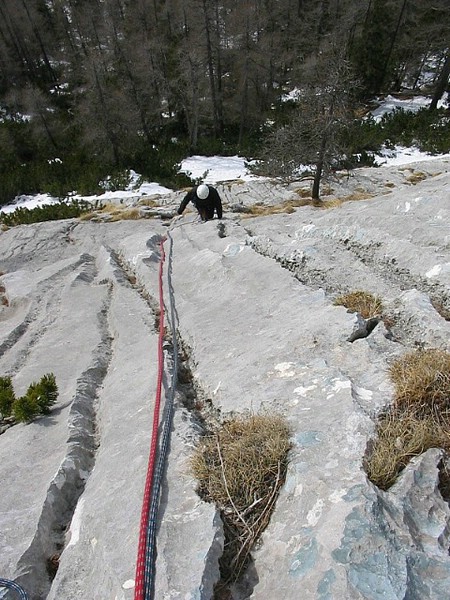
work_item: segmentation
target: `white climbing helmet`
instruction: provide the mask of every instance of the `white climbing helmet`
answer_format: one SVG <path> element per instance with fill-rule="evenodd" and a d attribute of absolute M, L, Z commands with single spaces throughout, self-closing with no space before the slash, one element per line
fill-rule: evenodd
<path fill-rule="evenodd" d="M 209 189 L 207 185 L 203 184 L 202 184 L 200 185 L 199 185 L 196 191 L 196 194 L 198 198 L 203 200 L 207 198 L 209 194 Z"/>

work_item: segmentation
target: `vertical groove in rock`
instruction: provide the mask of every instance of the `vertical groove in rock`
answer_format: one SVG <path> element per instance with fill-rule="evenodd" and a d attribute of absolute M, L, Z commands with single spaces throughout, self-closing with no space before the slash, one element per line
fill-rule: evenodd
<path fill-rule="evenodd" d="M 75 396 L 69 414 L 69 433 L 67 453 L 48 489 L 34 539 L 19 561 L 18 566 L 19 575 L 15 580 L 30 592 L 30 600 L 44 600 L 48 594 L 58 566 L 58 559 L 64 547 L 66 531 L 70 523 L 78 501 L 84 489 L 88 478 L 94 466 L 98 442 L 96 429 L 97 399 L 98 392 L 106 375 L 112 354 L 112 340 L 108 324 L 108 315 L 112 297 L 112 286 L 109 285 L 106 299 L 98 315 L 99 327 L 101 339 L 92 356 L 92 365 L 78 379 Z"/>

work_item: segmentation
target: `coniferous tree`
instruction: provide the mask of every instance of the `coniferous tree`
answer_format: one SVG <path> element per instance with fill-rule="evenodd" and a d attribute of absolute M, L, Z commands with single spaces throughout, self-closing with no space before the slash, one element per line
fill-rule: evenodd
<path fill-rule="evenodd" d="M 348 62 L 340 50 L 333 46 L 309 67 L 308 83 L 303 87 L 292 118 L 287 124 L 277 129 L 268 137 L 263 155 L 264 163 L 263 169 L 268 174 L 289 177 L 297 177 L 303 172 L 313 170 L 312 198 L 318 200 L 320 196 L 320 187 L 323 175 L 329 173 L 333 167 L 337 168 L 346 155 L 342 134 L 353 120 L 354 93 L 357 86 L 355 78 Z M 333 60 L 333 73 L 328 73 L 323 69 L 328 60 Z"/>

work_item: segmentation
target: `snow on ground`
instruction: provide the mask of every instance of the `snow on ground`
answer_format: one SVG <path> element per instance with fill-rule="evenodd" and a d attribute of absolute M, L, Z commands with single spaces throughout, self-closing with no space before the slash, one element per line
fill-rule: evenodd
<path fill-rule="evenodd" d="M 54 204 L 58 202 L 58 199 L 56 199 L 47 194 L 38 194 L 34 195 L 24 195 L 17 197 L 15 202 L 4 206 L 0 207 L 0 212 L 8 213 L 12 213 L 18 208 L 24 208 L 31 209 L 45 205 Z"/>
<path fill-rule="evenodd" d="M 380 101 L 380 105 L 375 109 L 370 112 L 376 122 L 381 121 L 382 117 L 387 114 L 392 112 L 397 109 L 401 109 L 408 112 L 416 112 L 423 108 L 428 106 L 431 102 L 431 98 L 423 96 L 418 96 L 407 99 L 397 98 L 389 95 Z M 443 99 L 438 102 L 438 108 L 445 107 L 448 105 Z"/>
<path fill-rule="evenodd" d="M 249 161 L 243 157 L 235 156 L 215 156 L 209 157 L 196 155 L 188 157 L 182 161 L 179 172 L 184 173 L 195 183 L 200 180 L 213 185 L 219 182 L 230 181 L 238 179 L 247 180 L 261 179 L 248 170 Z M 143 182 L 136 172 L 130 170 L 130 181 L 124 190 L 108 191 L 98 195 L 84 196 L 73 194 L 67 199 L 85 200 L 93 204 L 97 202 L 124 201 L 150 195 L 165 195 L 173 191 L 155 182 Z M 422 152 L 415 148 L 407 148 L 398 146 L 393 149 L 385 149 L 380 157 L 376 157 L 375 166 L 389 166 L 400 165 L 433 159 L 432 155 Z M 432 99 L 422 96 L 409 99 L 400 99 L 387 95 L 371 113 L 376 121 L 381 120 L 382 116 L 398 108 L 410 111 L 416 111 L 428 105 Z M 46 204 L 52 204 L 60 201 L 46 194 L 40 194 L 32 196 L 19 196 L 14 203 L 0 207 L 0 212 L 10 213 L 19 207 L 31 209 Z M 438 106 L 445 106 L 446 102 L 441 100 Z"/>
<path fill-rule="evenodd" d="M 432 160 L 434 158 L 450 158 L 450 154 L 432 155 L 421 151 L 414 147 L 408 148 L 400 146 L 397 146 L 393 149 L 384 148 L 380 156 L 375 156 L 375 165 L 380 167 L 387 166 L 398 166 L 413 163 Z"/>
<path fill-rule="evenodd" d="M 251 174 L 247 168 L 248 161 L 244 158 L 237 156 L 226 157 L 220 156 L 207 157 L 203 156 L 193 156 L 185 159 L 181 165 L 180 172 L 186 174 L 191 180 L 196 181 L 200 179 L 207 184 L 215 184 L 222 181 L 227 181 L 239 179 L 245 180 L 258 179 L 258 177 Z"/>
<path fill-rule="evenodd" d="M 200 156 L 187 157 L 181 164 L 180 172 L 185 174 L 194 182 L 200 178 L 211 185 L 221 181 L 227 181 L 239 179 L 249 180 L 258 178 L 249 172 L 246 159 L 236 156 L 227 157 L 219 156 L 208 157 Z M 138 174 L 131 170 L 130 175 L 130 183 L 126 186 L 125 190 L 107 191 L 99 195 L 83 196 L 76 194 L 71 194 L 68 200 L 84 200 L 94 204 L 98 202 L 106 203 L 112 201 L 132 199 L 155 194 L 164 195 L 174 191 L 154 182 L 141 182 Z M 39 194 L 32 196 L 21 196 L 17 198 L 16 202 L 0 208 L 1 212 L 10 213 L 20 207 L 31 209 L 46 204 L 53 204 L 60 201 L 46 194 Z"/>

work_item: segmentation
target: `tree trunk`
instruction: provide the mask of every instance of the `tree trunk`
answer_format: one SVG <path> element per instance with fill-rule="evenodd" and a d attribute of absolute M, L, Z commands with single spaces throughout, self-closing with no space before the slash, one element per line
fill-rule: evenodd
<path fill-rule="evenodd" d="M 8 10 L 7 6 L 2 7 L 2 3 L 0 1 L 0 15 L 7 28 L 7 31 L 13 44 L 19 63 L 22 69 L 26 67 L 28 71 L 27 75 L 29 80 L 34 81 L 36 80 L 36 71 L 35 64 L 30 55 L 29 49 L 24 35 L 20 32 L 20 35 Z"/>
<path fill-rule="evenodd" d="M 102 115 L 104 123 L 105 132 L 108 140 L 111 145 L 112 150 L 116 166 L 120 166 L 120 155 L 116 137 L 114 133 L 110 124 L 110 117 L 108 107 L 107 107 L 103 91 L 98 75 L 96 66 L 94 60 L 92 64 L 96 86 L 100 102 L 102 109 Z"/>
<path fill-rule="evenodd" d="M 382 74 L 380 78 L 380 87 L 384 83 L 388 69 L 389 64 L 392 54 L 394 46 L 395 45 L 400 28 L 404 13 L 408 0 L 403 0 L 403 4 L 398 18 L 396 28 L 394 33 L 392 37 L 391 44 L 387 55 L 385 59 Z"/>
<path fill-rule="evenodd" d="M 246 35 L 245 56 L 244 65 L 242 71 L 243 83 L 242 81 L 242 85 L 240 119 L 239 131 L 238 146 L 241 146 L 243 139 L 244 132 L 247 119 L 248 104 L 248 100 L 249 60 L 249 35 L 250 37 L 249 28 L 249 22 L 247 17 Z"/>
<path fill-rule="evenodd" d="M 448 52 L 445 59 L 443 66 L 436 85 L 432 100 L 429 107 L 430 111 L 436 110 L 438 102 L 442 97 L 447 88 L 449 83 L 450 67 L 450 52 Z"/>
<path fill-rule="evenodd" d="M 26 2 L 22 0 L 22 4 L 27 15 L 30 25 L 35 36 L 37 40 L 42 53 L 45 64 L 50 77 L 50 81 L 56 82 L 57 78 L 52 67 L 48 54 L 44 45 L 43 40 L 40 34 L 38 26 L 36 25 L 35 16 L 31 15 Z"/>
<path fill-rule="evenodd" d="M 313 184 L 312 191 L 312 200 L 320 200 L 320 184 L 322 176 L 326 150 L 327 144 L 327 135 L 325 132 L 322 137 L 320 149 L 318 159 L 316 163 L 316 167 Z"/>
<path fill-rule="evenodd" d="M 424 67 L 429 57 L 429 46 L 427 50 L 424 54 L 421 61 L 419 69 L 414 80 L 413 87 L 412 85 L 414 91 L 416 89 L 420 78 Z"/>
<path fill-rule="evenodd" d="M 217 71 L 216 75 L 217 85 L 217 113 L 219 129 L 219 133 L 222 134 L 224 129 L 223 106 L 223 97 L 222 74 L 221 46 L 220 25 L 220 19 L 218 2 L 216 0 L 215 5 L 215 17 L 216 21 L 215 25 L 216 29 L 216 50 L 217 60 L 216 67 Z"/>
<path fill-rule="evenodd" d="M 203 9 L 205 25 L 207 58 L 208 70 L 211 94 L 214 129 L 215 134 L 219 135 L 219 127 L 218 112 L 216 94 L 216 86 L 215 81 L 213 60 L 210 27 L 210 21 L 208 17 L 206 0 L 203 0 Z"/>

